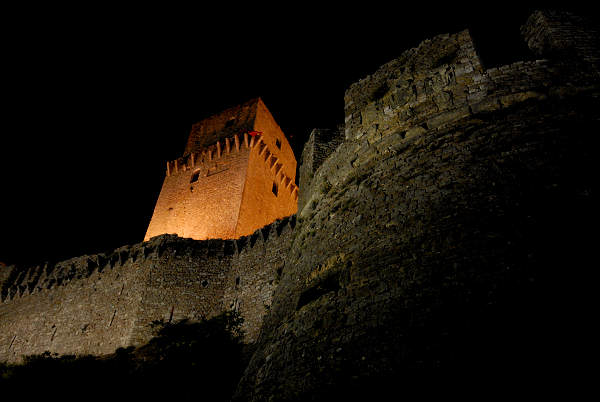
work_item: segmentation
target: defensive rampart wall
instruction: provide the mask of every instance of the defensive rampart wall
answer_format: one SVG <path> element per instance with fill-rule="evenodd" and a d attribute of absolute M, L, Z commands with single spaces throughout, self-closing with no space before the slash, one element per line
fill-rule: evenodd
<path fill-rule="evenodd" d="M 275 223 L 238 240 L 195 241 L 164 235 L 134 246 L 25 270 L 4 266 L 0 272 L 0 360 L 18 360 L 20 355 L 48 350 L 61 353 L 111 353 L 116 347 L 144 343 L 151 335 L 148 324 L 154 320 L 194 319 L 234 308 L 243 313 L 248 341 L 256 341 L 256 350 L 239 386 L 235 400 L 317 400 L 362 390 L 372 397 L 371 378 L 383 379 L 382 384 L 407 392 L 412 374 L 444 369 L 446 374 L 458 373 L 472 386 L 478 373 L 497 374 L 506 386 L 507 373 L 528 377 L 534 368 L 547 375 L 569 366 L 556 359 L 562 334 L 574 329 L 573 313 L 589 318 L 574 301 L 589 276 L 590 264 L 581 264 L 577 254 L 591 250 L 583 233 L 595 206 L 590 195 L 598 193 L 595 177 L 600 81 L 597 66 L 597 41 L 579 40 L 583 35 L 570 16 L 535 13 L 522 30 L 531 47 L 543 58 L 485 70 L 467 31 L 435 37 L 406 52 L 348 89 L 345 95 L 346 117 L 343 142 L 335 135 L 312 134 L 302 156 L 299 215 Z M 283 170 L 258 142 L 247 144 L 277 176 Z M 278 177 L 292 197 L 298 190 L 285 182 L 290 175 Z M 568 290 L 569 282 L 575 283 L 567 297 L 556 290 Z M 321 150 L 333 150 L 325 160 Z M 560 44 L 561 36 L 572 39 Z"/>
<path fill-rule="evenodd" d="M 84 256 L 57 263 L 20 270 L 14 268 L 10 279 L 2 285 L 0 309 L 0 360 L 18 361 L 23 354 L 40 353 L 46 351 L 69 354 L 84 353 L 108 354 L 121 346 L 125 346 L 130 338 L 130 331 L 135 320 L 150 249 L 136 247 L 132 249 L 122 248 L 109 255 Z"/>
<path fill-rule="evenodd" d="M 254 342 L 258 337 L 262 324 L 263 317 L 267 314 L 271 307 L 273 294 L 285 270 L 293 269 L 288 260 L 290 245 L 294 235 L 293 231 L 296 225 L 295 215 L 276 222 L 257 231 L 253 235 L 237 240 L 238 252 L 234 255 L 226 280 L 223 301 L 223 310 L 238 310 L 244 318 L 243 328 L 245 332 L 247 342 Z"/>
<path fill-rule="evenodd" d="M 249 236 L 234 240 L 214 240 L 198 241 L 170 235 L 158 236 L 147 242 L 117 249 L 112 252 L 75 258 L 57 263 L 23 269 L 12 266 L 2 268 L 0 279 L 0 361 L 17 361 L 24 355 L 40 353 L 47 351 L 62 354 L 105 354 L 114 352 L 118 347 L 143 344 L 152 337 L 151 323 L 156 320 L 168 322 L 183 319 L 196 320 L 233 309 L 241 312 L 245 319 L 244 326 L 248 342 L 256 339 L 264 315 L 270 306 L 272 294 L 285 264 L 284 259 L 296 219 L 292 217 L 274 223 Z"/>
<path fill-rule="evenodd" d="M 344 399 L 348 397 L 376 398 L 380 392 L 422 397 L 424 389 L 442 379 L 467 390 L 482 377 L 500 387 L 522 375 L 525 379 L 535 370 L 544 378 L 565 368 L 562 362 L 547 352 L 564 340 L 551 330 L 573 322 L 570 316 L 586 306 L 556 296 L 556 289 L 566 289 L 565 279 L 586 276 L 586 265 L 572 262 L 585 240 L 581 226 L 593 209 L 595 151 L 597 142 L 600 77 L 589 59 L 574 51 L 568 59 L 552 57 L 485 70 L 467 31 L 452 35 L 440 35 L 411 49 L 348 89 L 345 95 L 345 141 L 312 173 L 309 162 L 316 145 L 310 140 L 303 154 L 300 177 L 312 177 L 309 193 L 302 188 L 297 225 L 287 263 L 295 268 L 284 271 L 259 338 L 257 348 L 239 386 L 235 401 Z M 538 24 L 540 19 L 532 18 L 527 24 Z M 560 24 L 561 29 L 571 32 L 569 25 Z"/>

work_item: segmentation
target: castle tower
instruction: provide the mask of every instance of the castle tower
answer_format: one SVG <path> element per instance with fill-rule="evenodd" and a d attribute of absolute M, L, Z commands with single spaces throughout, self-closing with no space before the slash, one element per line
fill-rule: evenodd
<path fill-rule="evenodd" d="M 167 163 L 165 179 L 144 240 L 167 233 L 200 240 L 215 238 L 236 238 L 247 235 L 277 219 L 294 214 L 297 209 L 298 188 L 295 184 L 296 162 L 293 152 L 284 134 L 260 98 L 257 98 L 205 119 L 193 126 L 182 158 Z"/>

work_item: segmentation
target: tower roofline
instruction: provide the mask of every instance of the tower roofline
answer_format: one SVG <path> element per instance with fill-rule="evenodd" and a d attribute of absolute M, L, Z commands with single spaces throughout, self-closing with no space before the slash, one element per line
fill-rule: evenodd
<path fill-rule="evenodd" d="M 189 155 L 190 153 L 200 151 L 204 148 L 213 144 L 222 139 L 254 130 L 254 126 L 258 110 L 262 107 L 270 114 L 261 97 L 255 97 L 241 104 L 231 107 L 207 117 L 192 125 L 191 131 L 185 148 L 183 156 Z"/>

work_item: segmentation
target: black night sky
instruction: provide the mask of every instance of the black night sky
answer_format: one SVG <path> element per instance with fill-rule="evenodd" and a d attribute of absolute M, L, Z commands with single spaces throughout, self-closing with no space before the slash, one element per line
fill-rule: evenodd
<path fill-rule="evenodd" d="M 192 123 L 259 95 L 295 146 L 298 159 L 304 139 L 313 127 L 332 127 L 343 122 L 343 95 L 348 86 L 420 42 L 435 35 L 470 29 L 486 68 L 532 57 L 519 37 L 519 27 L 537 6 L 513 6 L 499 2 L 480 2 L 478 7 L 453 4 L 444 8 L 429 2 L 426 6 L 411 8 L 372 3 L 340 5 L 338 10 L 324 10 L 306 3 L 260 10 L 250 3 L 247 11 L 230 4 L 226 7 L 169 11 L 158 8 L 129 10 L 114 9 L 6 10 L 2 13 L 2 102 L 0 142 L 0 261 L 7 263 L 32 264 L 99 252 L 142 241 L 162 184 L 166 162 L 181 155 Z M 572 6 L 574 10 L 597 19 L 590 6 Z"/>

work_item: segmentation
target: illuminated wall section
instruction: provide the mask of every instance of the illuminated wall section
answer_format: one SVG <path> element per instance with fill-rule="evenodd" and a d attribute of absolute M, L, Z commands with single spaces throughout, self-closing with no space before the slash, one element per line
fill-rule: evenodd
<path fill-rule="evenodd" d="M 273 221 L 296 213 L 297 209 L 298 188 L 295 184 L 296 166 L 296 160 L 291 147 L 282 131 L 264 104 L 259 99 L 254 126 L 254 130 L 264 133 L 252 141 L 246 180 L 236 232 L 237 236 L 249 235 L 258 229 Z"/>
<path fill-rule="evenodd" d="M 186 146 L 183 157 L 168 163 L 166 175 L 145 239 L 166 233 L 197 239 L 224 238 L 235 238 L 249 234 L 277 219 L 294 214 L 297 209 L 298 190 L 295 182 L 296 160 L 288 141 L 261 99 L 256 99 L 208 118 L 194 125 Z M 261 132 L 253 137 L 250 132 Z"/>

